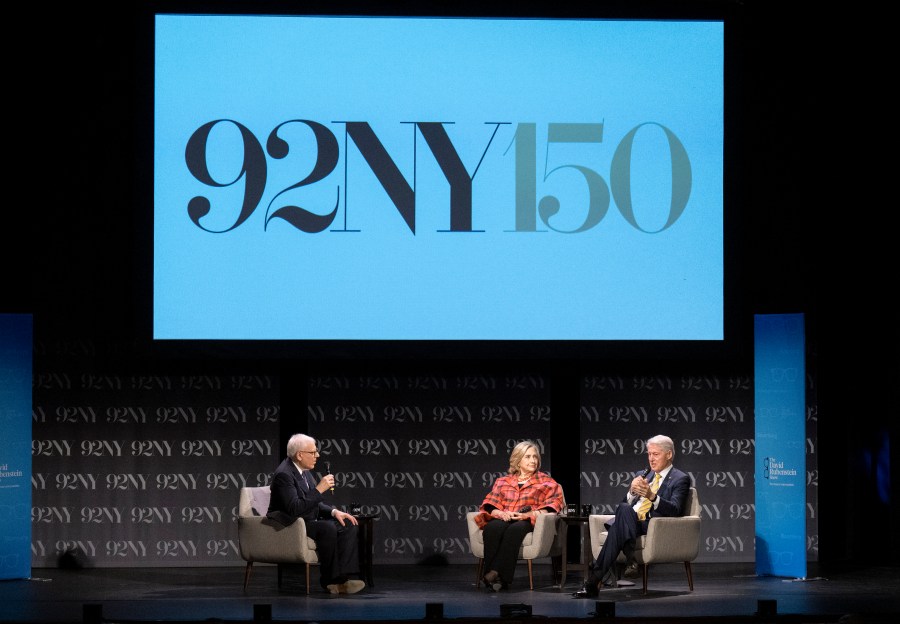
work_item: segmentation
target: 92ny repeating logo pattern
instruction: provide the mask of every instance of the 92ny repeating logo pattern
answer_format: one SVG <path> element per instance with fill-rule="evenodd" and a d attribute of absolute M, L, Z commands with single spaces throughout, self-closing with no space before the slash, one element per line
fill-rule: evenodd
<path fill-rule="evenodd" d="M 464 517 L 478 506 L 495 479 L 505 472 L 510 450 L 521 438 L 539 441 L 545 469 L 552 473 L 555 454 L 578 449 L 580 466 L 578 491 L 566 492 L 568 501 L 591 504 L 596 513 L 611 513 L 635 472 L 646 465 L 644 439 L 665 432 L 677 442 L 675 464 L 690 475 L 700 494 L 703 538 L 700 561 L 752 561 L 755 510 L 752 387 L 748 377 L 587 375 L 582 378 L 579 411 L 581 436 L 567 447 L 551 437 L 551 386 L 541 375 L 311 376 L 307 382 L 308 404 L 300 417 L 280 413 L 279 379 L 253 376 L 116 376 L 64 371 L 50 374 L 36 370 L 33 413 L 32 556 L 34 566 L 53 566 L 63 552 L 77 551 L 97 566 L 156 564 L 194 566 L 240 565 L 235 521 L 239 487 L 266 484 L 285 451 L 278 435 L 281 417 L 316 436 L 336 478 L 334 503 L 344 508 L 358 502 L 365 513 L 375 514 L 375 554 L 378 563 L 415 563 L 437 553 L 454 563 L 472 562 Z M 807 419 L 807 524 L 810 560 L 817 558 L 818 512 L 817 419 Z"/>

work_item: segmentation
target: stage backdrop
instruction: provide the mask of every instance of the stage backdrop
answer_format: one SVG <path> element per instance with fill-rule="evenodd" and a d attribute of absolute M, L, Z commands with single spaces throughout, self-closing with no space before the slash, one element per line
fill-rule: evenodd
<path fill-rule="evenodd" d="M 279 388 L 276 379 L 262 375 L 213 372 L 184 374 L 133 369 L 133 364 L 123 365 L 117 355 L 92 342 L 42 344 L 35 358 L 42 363 L 34 378 L 35 391 L 33 456 L 32 561 L 37 568 L 61 565 L 111 567 L 233 565 L 241 561 L 237 544 L 236 517 L 240 486 L 266 484 L 278 458 Z"/>
<path fill-rule="evenodd" d="M 554 459 L 579 457 L 581 483 L 565 493 L 570 502 L 591 503 L 598 510 L 611 510 L 632 474 L 646 464 L 644 440 L 657 433 L 669 434 L 677 444 L 675 464 L 689 473 L 699 491 L 703 518 L 703 544 L 698 561 L 732 562 L 753 561 L 754 460 L 752 372 L 692 371 L 675 364 L 644 373 L 605 371 L 579 376 L 580 401 L 559 401 L 553 392 L 569 392 L 569 388 L 554 388 L 549 375 L 445 374 L 424 369 L 415 375 L 347 376 L 239 371 L 184 372 L 185 365 L 159 371 L 121 364 L 119 347 L 74 342 L 37 347 L 35 355 L 33 427 L 33 566 L 56 566 L 67 552 L 90 566 L 179 566 L 242 565 L 237 548 L 236 509 L 239 486 L 265 484 L 284 455 L 284 434 L 303 431 L 321 439 L 322 453 L 317 473 L 329 462 L 338 482 L 332 499 L 341 508 L 360 502 L 364 511 L 377 513 L 374 554 L 376 563 L 473 562 L 464 519 L 465 512 L 478 506 L 495 478 L 506 471 L 510 449 L 520 439 L 533 438 L 542 449 L 544 469 L 553 474 Z M 807 365 L 807 557 L 818 559 L 815 370 Z M 299 408 L 282 415 L 282 387 L 295 393 L 299 383 L 307 390 Z M 552 405 L 575 405 L 571 413 L 553 413 Z"/>
<path fill-rule="evenodd" d="M 32 392 L 31 388 L 32 370 L 33 320 L 31 315 L 17 314 L 0 314 L 0 433 L 0 524 L 0 579 L 27 578 L 31 572 L 31 559 L 30 555 L 31 527 L 30 514 L 32 495 L 28 480 L 31 473 L 31 422 L 29 417 L 32 407 Z"/>

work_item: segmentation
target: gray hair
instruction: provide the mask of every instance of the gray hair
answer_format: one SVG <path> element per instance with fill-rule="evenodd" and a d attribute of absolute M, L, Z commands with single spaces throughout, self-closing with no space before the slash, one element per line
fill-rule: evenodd
<path fill-rule="evenodd" d="M 648 446 L 652 444 L 661 447 L 666 452 L 671 452 L 674 458 L 675 452 L 675 446 L 673 441 L 670 437 L 663 435 L 656 435 L 646 441 L 646 445 Z"/>
<path fill-rule="evenodd" d="M 291 436 L 287 444 L 287 456 L 293 458 L 300 451 L 303 444 L 310 441 L 317 446 L 315 439 L 305 434 L 299 433 Z"/>

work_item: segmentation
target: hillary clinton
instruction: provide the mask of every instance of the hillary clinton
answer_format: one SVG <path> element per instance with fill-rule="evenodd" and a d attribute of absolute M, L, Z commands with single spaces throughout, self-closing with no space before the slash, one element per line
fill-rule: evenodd
<path fill-rule="evenodd" d="M 536 517 L 543 513 L 560 512 L 563 505 L 563 492 L 559 484 L 547 474 L 539 470 L 541 462 L 540 453 L 534 442 L 526 440 L 518 443 L 512 450 L 509 461 L 508 474 L 498 478 L 484 500 L 475 521 L 483 532 L 484 544 L 484 567 L 487 571 L 482 579 L 486 587 L 494 591 L 506 589 L 513 579 L 519 549 L 527 533 L 533 531 Z"/>

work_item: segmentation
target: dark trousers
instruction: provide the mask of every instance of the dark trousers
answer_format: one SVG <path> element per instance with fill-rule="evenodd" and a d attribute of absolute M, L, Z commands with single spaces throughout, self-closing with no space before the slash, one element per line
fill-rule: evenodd
<path fill-rule="evenodd" d="M 512 582 L 520 548 L 525 536 L 534 529 L 531 522 L 527 520 L 508 522 L 498 519 L 492 519 L 483 527 L 484 549 L 484 571 L 494 570 L 498 572 L 500 580 L 508 584 Z"/>
<path fill-rule="evenodd" d="M 348 574 L 359 574 L 358 539 L 358 526 L 348 522 L 343 526 L 335 520 L 331 519 L 306 521 L 307 535 L 316 542 L 316 550 L 320 566 L 320 582 L 323 588 L 330 584 L 339 584 L 348 580 Z"/>
<path fill-rule="evenodd" d="M 624 502 L 618 505 L 614 519 L 606 525 L 608 531 L 606 539 L 596 560 L 592 565 L 592 572 L 597 581 L 601 580 L 614 565 L 620 552 L 624 552 L 629 559 L 633 552 L 636 539 L 641 536 L 646 534 L 647 525 L 649 521 L 640 521 L 632 506 Z"/>

